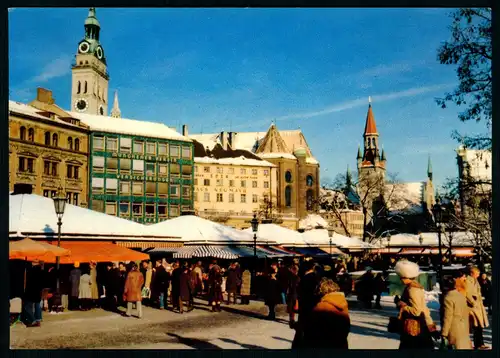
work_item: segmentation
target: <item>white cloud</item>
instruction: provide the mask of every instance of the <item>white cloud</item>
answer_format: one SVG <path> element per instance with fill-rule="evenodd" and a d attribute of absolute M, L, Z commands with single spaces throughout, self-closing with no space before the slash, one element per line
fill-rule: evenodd
<path fill-rule="evenodd" d="M 45 65 L 40 74 L 31 79 L 30 82 L 34 82 L 43 83 L 48 81 L 54 78 L 61 77 L 69 73 L 71 69 L 71 57 L 66 55 L 58 58 Z"/>

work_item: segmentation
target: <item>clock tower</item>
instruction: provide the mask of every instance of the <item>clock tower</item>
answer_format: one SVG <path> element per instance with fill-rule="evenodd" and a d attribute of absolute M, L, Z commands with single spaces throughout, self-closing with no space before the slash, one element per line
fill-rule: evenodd
<path fill-rule="evenodd" d="M 100 24 L 96 17 L 96 13 L 95 8 L 90 8 L 89 13 L 84 25 L 85 31 L 84 38 L 79 42 L 75 62 L 72 68 L 72 86 L 71 105 L 73 111 L 97 115 L 108 115 L 108 86 L 109 78 L 104 50 L 99 41 L 100 33 Z"/>

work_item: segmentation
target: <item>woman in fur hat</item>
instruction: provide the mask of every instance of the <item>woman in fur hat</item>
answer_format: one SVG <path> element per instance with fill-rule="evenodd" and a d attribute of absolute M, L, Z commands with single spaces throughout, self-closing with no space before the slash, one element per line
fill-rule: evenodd
<path fill-rule="evenodd" d="M 436 329 L 425 301 L 425 297 L 424 288 L 415 280 L 419 275 L 419 266 L 413 262 L 407 261 L 399 261 L 394 268 L 396 272 L 405 286 L 401 299 L 396 303 L 400 311 L 398 317 L 402 324 L 402 330 L 400 338 L 400 349 L 434 349 L 432 334 Z"/>

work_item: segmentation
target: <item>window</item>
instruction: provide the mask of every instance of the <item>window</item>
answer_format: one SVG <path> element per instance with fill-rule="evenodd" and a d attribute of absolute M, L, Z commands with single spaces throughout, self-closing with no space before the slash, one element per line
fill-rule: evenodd
<path fill-rule="evenodd" d="M 130 195 L 130 182 L 122 182 L 124 181 L 120 182 L 120 194 L 122 195 L 126 195 L 126 196 Z"/>
<path fill-rule="evenodd" d="M 146 163 L 146 175 L 149 176 L 155 176 L 155 163 Z"/>
<path fill-rule="evenodd" d="M 223 179 L 217 179 L 216 185 L 219 186 L 223 186 Z"/>
<path fill-rule="evenodd" d="M 198 195 L 197 194 L 199 193 L 195 192 L 193 194 L 193 199 L 196 203 L 198 200 Z"/>
<path fill-rule="evenodd" d="M 77 94 L 80 94 L 81 92 L 81 83 L 82 82 L 78 81 L 77 90 Z M 82 64 L 82 62 L 79 63 Z"/>
<path fill-rule="evenodd" d="M 246 194 L 241 194 L 241 203 L 246 203 Z"/>
<path fill-rule="evenodd" d="M 192 176 L 192 166 L 190 165 L 182 165 L 182 176 L 191 178 L 190 177 Z"/>
<path fill-rule="evenodd" d="M 210 193 L 205 192 L 204 195 L 204 202 L 210 202 Z"/>
<path fill-rule="evenodd" d="M 126 153 L 130 153 L 131 151 L 131 142 L 132 144 L 131 138 L 120 138 L 120 151 Z"/>
<path fill-rule="evenodd" d="M 103 193 L 104 183 L 104 178 L 94 178 L 96 177 L 92 178 L 92 193 L 97 194 Z"/>
<path fill-rule="evenodd" d="M 51 175 L 54 176 L 58 176 L 58 163 L 54 162 L 52 162 L 51 165 Z M 31 170 L 30 172 L 32 172 Z"/>
<path fill-rule="evenodd" d="M 92 160 L 93 171 L 96 172 L 103 172 L 104 170 L 104 157 L 100 156 L 94 156 Z"/>
<path fill-rule="evenodd" d="M 313 186 L 313 179 L 312 175 L 307 175 L 306 180 L 306 185 L 310 187 Z"/>
<path fill-rule="evenodd" d="M 258 185 L 257 181 L 252 181 L 252 186 L 253 188 L 257 188 L 258 187 L 257 183 Z"/>
<path fill-rule="evenodd" d="M 234 187 L 234 180 L 229 180 L 229 187 Z"/>
<path fill-rule="evenodd" d="M 138 195 L 142 196 L 143 194 L 143 183 L 141 182 L 133 182 L 132 185 L 132 194 L 134 195 Z"/>
<path fill-rule="evenodd" d="M 28 131 L 28 141 L 34 142 L 34 129 L 32 128 L 31 127 Z"/>
<path fill-rule="evenodd" d="M 26 127 L 22 126 L 21 125 L 20 132 L 20 139 L 22 140 L 26 140 Z"/>
<path fill-rule="evenodd" d="M 228 174 L 234 174 L 234 168 L 228 168 Z"/>
<path fill-rule="evenodd" d="M 72 165 L 67 165 L 67 170 L 66 177 L 71 179 L 72 177 L 73 179 L 73 175 L 74 171 L 73 170 L 74 166 Z M 45 166 L 44 169 L 45 171 Z"/>
<path fill-rule="evenodd" d="M 84 93 L 87 93 L 88 89 L 88 85 L 87 81 L 85 81 L 84 86 Z"/>
<path fill-rule="evenodd" d="M 78 166 L 74 166 L 74 179 L 79 179 L 79 168 Z"/>
<path fill-rule="evenodd" d="M 107 138 L 106 139 L 106 150 L 109 151 L 116 152 L 118 148 L 118 142 L 117 138 L 113 138 L 109 137 Z"/>
<path fill-rule="evenodd" d="M 292 175 L 291 171 L 286 171 L 285 175 L 285 179 L 287 183 L 290 183 L 292 180 Z"/>
<path fill-rule="evenodd" d="M 132 161 L 131 159 L 120 159 L 120 173 L 123 174 L 130 174 Z"/>
<path fill-rule="evenodd" d="M 246 188 L 246 181 L 244 180 L 241 181 L 241 186 L 242 188 Z"/>
<path fill-rule="evenodd" d="M 168 165 L 166 164 L 159 164 L 158 167 L 158 172 L 159 176 L 164 176 L 162 177 L 168 176 Z"/>
<path fill-rule="evenodd" d="M 106 160 L 106 171 L 109 173 L 117 173 L 118 169 L 118 159 L 116 158 L 108 157 Z"/>
<path fill-rule="evenodd" d="M 196 178 L 194 178 L 193 183 L 194 186 L 197 186 L 198 184 L 198 179 Z"/>
<path fill-rule="evenodd" d="M 68 149 L 72 150 L 73 148 L 73 141 L 72 137 L 68 137 Z"/>
<path fill-rule="evenodd" d="M 264 188 L 267 189 L 269 188 L 269 182 L 268 181 L 264 181 Z"/>
<path fill-rule="evenodd" d="M 204 179 L 204 186 L 210 186 L 210 179 Z"/>
<path fill-rule="evenodd" d="M 33 173 L 34 171 L 34 159 L 32 158 L 19 157 L 19 166 L 18 171 L 20 172 L 24 172 Z"/>
<path fill-rule="evenodd" d="M 234 193 L 229 193 L 229 201 L 230 203 L 234 203 Z"/>
<path fill-rule="evenodd" d="M 217 167 L 216 170 L 217 173 L 219 174 L 223 174 L 223 168 L 221 167 Z"/>
<path fill-rule="evenodd" d="M 144 142 L 140 141 L 134 141 L 133 148 L 134 153 L 141 154 L 145 153 L 144 152 Z"/>
<path fill-rule="evenodd" d="M 204 173 L 210 173 L 210 167 L 206 166 L 202 169 L 204 169 Z"/>
<path fill-rule="evenodd" d="M 46 175 L 50 175 L 50 163 L 52 162 L 45 160 L 44 163 L 44 174 Z"/>
<path fill-rule="evenodd" d="M 45 132 L 45 145 L 49 146 L 50 144 L 51 133 L 49 132 Z"/>
<path fill-rule="evenodd" d="M 156 154 L 156 143 L 147 142 L 146 145 L 146 150 L 147 154 L 157 155 Z"/>
<path fill-rule="evenodd" d="M 165 205 L 159 204 L 158 207 L 158 216 L 161 217 L 166 217 L 167 215 L 167 206 Z"/>
<path fill-rule="evenodd" d="M 142 216 L 143 208 L 143 204 L 141 203 L 133 203 L 132 206 L 133 216 Z"/>
<path fill-rule="evenodd" d="M 151 217 L 155 216 L 156 210 L 155 204 L 146 204 L 145 207 L 146 216 L 149 217 Z"/>
<path fill-rule="evenodd" d="M 292 191 L 291 186 L 287 186 L 285 189 L 285 206 L 287 207 L 291 207 L 291 201 Z"/>
<path fill-rule="evenodd" d="M 43 190 L 43 196 L 46 197 L 50 197 L 50 190 Z"/>
<path fill-rule="evenodd" d="M 269 171 L 270 170 L 266 169 L 263 171 L 265 176 L 268 176 L 269 175 Z"/>
<path fill-rule="evenodd" d="M 58 145 L 58 136 L 55 132 L 52 136 L 52 146 L 57 147 Z"/>
<path fill-rule="evenodd" d="M 74 150 L 76 151 L 80 151 L 80 141 L 77 137 L 74 141 Z"/>
<path fill-rule="evenodd" d="M 119 208 L 120 216 L 128 216 L 130 212 L 130 203 L 126 202 L 122 202 L 119 204 Z"/>
<path fill-rule="evenodd" d="M 146 195 L 149 196 L 155 196 L 156 194 L 156 183 L 154 182 L 146 182 Z"/>
<path fill-rule="evenodd" d="M 92 205 L 91 203 L 92 209 L 93 210 L 99 212 L 104 212 L 104 201 L 100 200 L 92 200 Z"/>
<path fill-rule="evenodd" d="M 158 182 L 158 196 L 161 197 L 168 197 L 169 191 L 169 184 L 167 183 Z"/>
<path fill-rule="evenodd" d="M 252 201 L 253 203 L 257 203 L 258 201 L 258 195 L 254 194 L 252 196 Z"/>
<path fill-rule="evenodd" d="M 94 136 L 93 139 L 93 149 L 96 150 L 104 150 L 104 138 L 101 136 Z"/>
<path fill-rule="evenodd" d="M 170 145 L 170 156 L 173 157 L 178 158 L 180 155 L 180 149 L 178 145 Z"/>
<path fill-rule="evenodd" d="M 170 208 L 170 215 L 171 217 L 175 217 L 179 216 L 180 212 L 179 207 L 175 205 L 171 205 Z"/>
<path fill-rule="evenodd" d="M 106 202 L 106 209 L 105 213 L 109 215 L 116 215 L 117 211 L 117 203 L 115 202 Z"/>
<path fill-rule="evenodd" d="M 106 193 L 109 194 L 117 194 L 118 182 L 118 180 L 117 179 L 113 179 L 109 178 L 107 179 L 106 180 Z"/>
<path fill-rule="evenodd" d="M 179 197 L 179 186 L 177 185 L 171 185 L 170 188 L 170 196 L 173 197 Z"/>
<path fill-rule="evenodd" d="M 134 174 L 139 174 L 143 175 L 144 173 L 144 161 L 142 160 L 133 160 L 133 170 Z"/>
<path fill-rule="evenodd" d="M 198 166 L 195 165 L 194 170 L 195 173 L 198 173 Z"/>
<path fill-rule="evenodd" d="M 168 153 L 167 147 L 168 148 L 166 143 L 158 143 L 158 154 L 161 155 L 167 155 Z"/>
<path fill-rule="evenodd" d="M 223 194 L 221 193 L 217 193 L 217 202 L 223 202 Z"/>
<path fill-rule="evenodd" d="M 191 159 L 191 148 L 186 146 L 182 146 L 182 158 L 185 159 Z"/>
<path fill-rule="evenodd" d="M 258 175 L 258 170 L 256 169 L 252 169 L 252 175 Z"/>
<path fill-rule="evenodd" d="M 314 202 L 313 190 L 309 189 L 306 193 L 306 209 L 310 211 L 311 210 L 313 210 L 313 200 Z"/>
<path fill-rule="evenodd" d="M 178 177 L 180 176 L 180 165 L 178 164 L 172 164 L 171 162 L 170 167 L 170 172 L 171 176 Z"/>
<path fill-rule="evenodd" d="M 246 169 L 245 168 L 241 168 L 240 170 L 240 174 L 243 175 L 247 174 L 246 173 Z"/>
<path fill-rule="evenodd" d="M 190 199 L 191 195 L 191 190 L 190 186 L 183 186 L 182 189 L 182 197 L 185 199 Z"/>

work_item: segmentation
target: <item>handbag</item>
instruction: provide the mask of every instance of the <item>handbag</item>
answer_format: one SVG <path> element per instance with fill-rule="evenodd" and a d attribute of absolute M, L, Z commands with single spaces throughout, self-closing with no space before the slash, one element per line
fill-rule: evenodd
<path fill-rule="evenodd" d="M 142 291 L 141 292 L 141 297 L 144 298 L 149 298 L 150 296 L 150 289 L 146 287 L 143 287 Z"/>
<path fill-rule="evenodd" d="M 403 326 L 401 321 L 399 317 L 389 317 L 389 321 L 388 326 L 387 328 L 389 333 L 392 333 L 401 334 L 403 330 Z"/>

